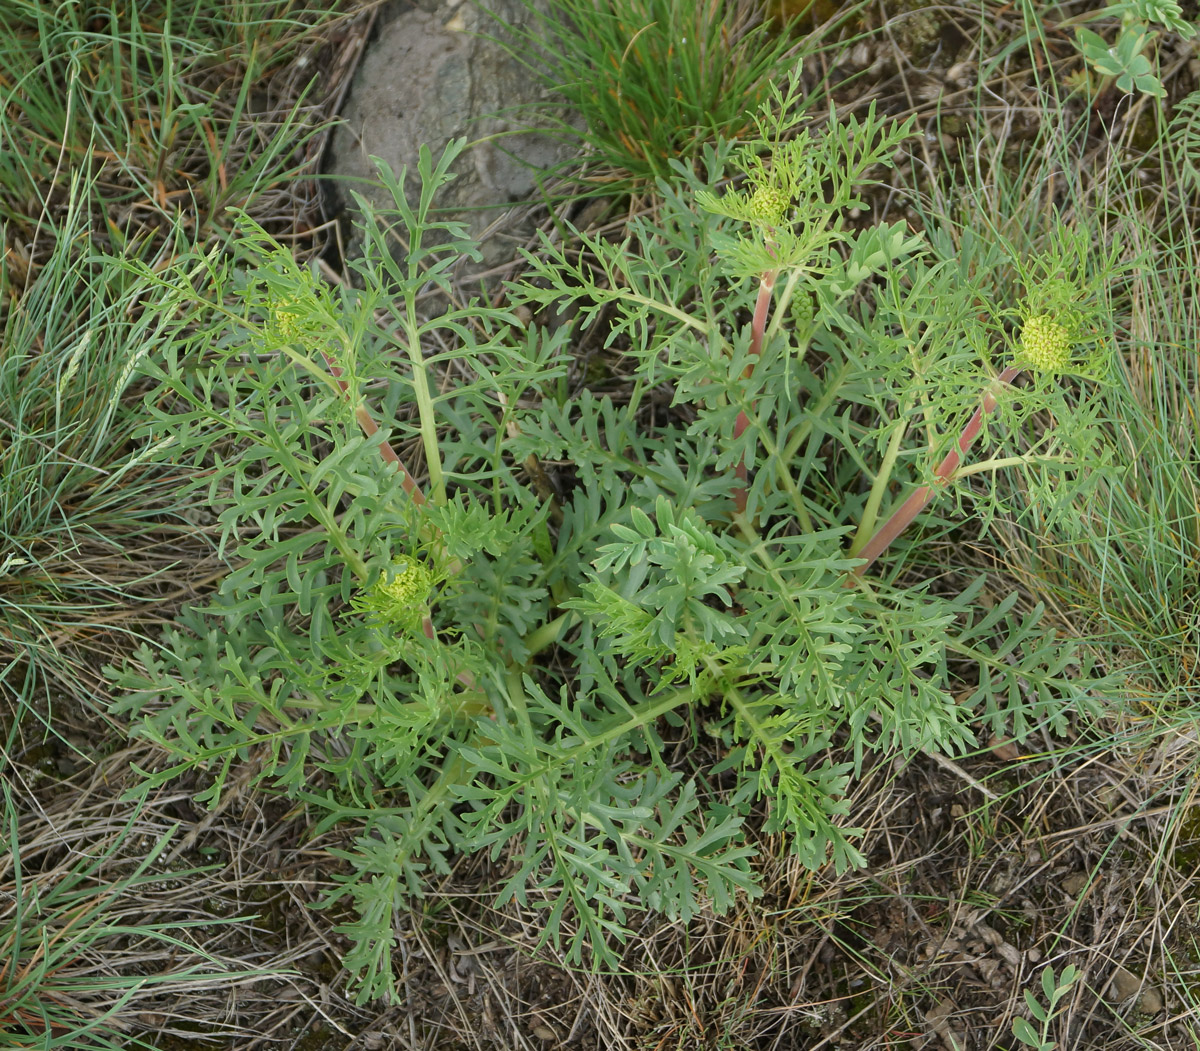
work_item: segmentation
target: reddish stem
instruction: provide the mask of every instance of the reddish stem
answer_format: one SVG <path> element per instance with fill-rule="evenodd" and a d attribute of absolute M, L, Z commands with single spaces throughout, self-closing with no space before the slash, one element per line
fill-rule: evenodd
<path fill-rule="evenodd" d="M 380 453 L 385 462 L 394 463 L 400 472 L 402 489 L 418 505 L 425 503 L 426 499 L 422 491 L 388 441 L 382 439 L 379 445 Z M 379 428 L 364 405 L 358 405 L 355 410 L 355 416 L 360 427 L 368 438 L 376 434 Z M 348 392 L 348 383 L 342 379 L 343 371 L 341 367 L 336 365 L 329 355 L 322 352 L 331 374 L 336 380 L 343 393 Z"/>
<path fill-rule="evenodd" d="M 749 353 L 757 357 L 761 352 L 771 298 L 778 274 L 778 270 L 767 270 L 762 275 L 753 318 Z M 735 507 L 738 514 L 745 513 L 748 495 L 747 491 L 748 473 L 744 459 L 738 465 L 735 472 L 742 485 L 734 490 Z M 740 438 L 749 425 L 749 419 L 744 411 L 739 411 L 734 430 L 735 439 Z M 743 375 L 747 379 L 752 375 L 754 366 L 752 362 L 746 366 Z"/>
<path fill-rule="evenodd" d="M 857 554 L 866 561 L 852 572 L 856 575 L 863 574 L 903 531 L 931 500 L 936 489 L 942 489 L 950 480 L 981 430 L 985 416 L 994 411 L 998 403 L 994 392 L 1001 384 L 1010 385 L 1023 369 L 1011 364 L 1004 369 L 990 389 L 985 393 L 982 401 L 962 431 L 955 447 L 945 456 L 935 473 L 935 484 L 921 487 L 914 491 Z"/>

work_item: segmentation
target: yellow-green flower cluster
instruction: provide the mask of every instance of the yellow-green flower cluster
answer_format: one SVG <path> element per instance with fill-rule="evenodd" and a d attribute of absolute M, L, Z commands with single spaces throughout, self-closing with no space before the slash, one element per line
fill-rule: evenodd
<path fill-rule="evenodd" d="M 253 294 L 253 301 L 261 306 L 270 338 L 285 344 L 312 345 L 316 340 L 323 344 L 332 319 L 328 291 L 311 271 L 302 269 L 288 253 L 281 251 L 272 254 L 256 276 L 259 283 Z"/>
<path fill-rule="evenodd" d="M 423 602 L 427 595 L 432 582 L 431 574 L 425 566 L 413 559 L 397 559 L 392 564 L 392 572 L 389 579 L 381 579 L 376 586 L 377 590 L 395 603 L 408 606 Z"/>
<path fill-rule="evenodd" d="M 772 185 L 762 185 L 755 189 L 746 202 L 747 213 L 750 218 L 773 226 L 780 225 L 790 203 L 790 197 L 782 190 Z"/>
<path fill-rule="evenodd" d="M 292 342 L 298 341 L 304 332 L 303 323 L 305 319 L 303 307 L 299 299 L 291 298 L 278 301 L 272 307 L 271 318 L 274 328 L 285 341 Z"/>
<path fill-rule="evenodd" d="M 417 560 L 409 558 L 395 559 L 388 569 L 375 584 L 368 595 L 354 602 L 353 606 L 360 611 L 374 613 L 382 620 L 402 628 L 414 628 L 420 621 L 426 610 L 426 602 L 433 583 L 433 576 L 429 569 Z"/>
<path fill-rule="evenodd" d="M 1029 318 L 1023 325 L 1020 336 L 1020 352 L 1024 362 L 1036 370 L 1054 372 L 1062 370 L 1066 365 L 1070 355 L 1072 340 L 1068 328 L 1049 314 L 1041 314 Z"/>

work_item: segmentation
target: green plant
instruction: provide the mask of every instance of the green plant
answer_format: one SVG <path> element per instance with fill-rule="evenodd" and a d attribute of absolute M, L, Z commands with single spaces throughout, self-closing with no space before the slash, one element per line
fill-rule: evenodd
<path fill-rule="evenodd" d="M 1187 40 L 1195 34 L 1196 27 L 1183 19 L 1180 5 L 1174 0 L 1122 0 L 1088 16 L 1090 18 L 1120 18 L 1116 40 L 1111 45 L 1095 31 L 1081 27 L 1076 29 L 1077 46 L 1088 64 L 1103 79 L 1101 87 L 1114 82 L 1119 91 L 1127 94 L 1136 91 L 1161 98 L 1167 93 L 1146 52 L 1159 33 L 1150 27 L 1157 24 Z"/>
<path fill-rule="evenodd" d="M 634 219 L 621 243 L 581 236 L 576 248 L 545 242 L 510 301 L 577 310 L 580 327 L 604 318 L 608 352 L 629 378 L 621 399 L 569 386 L 570 327 L 523 326 L 509 310 L 472 301 L 425 320 L 417 296 L 431 286 L 450 292 L 450 267 L 473 248 L 456 224 L 431 222 L 432 199 L 462 145 L 420 160 L 421 201 L 411 208 L 396 176 L 380 168 L 397 206 L 365 223 L 360 291 L 329 289 L 248 221 L 231 251 L 194 254 L 161 271 L 128 264 L 159 290 L 158 343 L 142 365 L 149 382 L 147 434 L 172 434 L 192 480 L 218 514 L 230 572 L 209 604 L 194 608 L 118 677 L 119 705 L 171 758 L 144 778 L 155 785 L 187 771 L 208 771 L 202 798 L 215 806 L 233 766 L 254 759 L 260 780 L 326 812 L 315 829 L 352 821 L 361 831 L 328 904 L 349 897 L 358 917 L 344 926 L 360 998 L 393 993 L 393 911 L 458 852 L 482 851 L 506 866 L 498 901 L 516 899 L 543 912 L 541 942 L 565 943 L 569 957 L 613 964 L 636 909 L 655 909 L 682 920 L 756 893 L 746 821 L 783 833 L 807 867 L 859 865 L 846 789 L 869 753 L 962 748 L 976 726 L 1022 739 L 1095 705 L 1088 657 L 1041 626 L 1041 607 L 1019 614 L 1015 593 L 981 607 L 986 579 L 957 579 L 940 588 L 905 573 L 903 550 L 883 578 L 866 576 L 852 545 L 877 534 L 879 514 L 896 485 L 949 487 L 988 516 L 1003 510 L 977 480 L 999 470 L 1058 472 L 1045 503 L 1070 502 L 1077 453 L 1095 474 L 1103 467 L 1087 400 L 1072 403 L 1061 373 L 1100 371 L 1104 352 L 1087 321 L 1101 306 L 1073 238 L 1032 261 L 1007 260 L 1025 294 L 1009 304 L 980 299 L 983 280 L 929 254 L 901 224 L 850 229 L 846 215 L 912 129 L 868 115 L 795 135 L 795 84 L 764 108 L 751 141 L 705 149 L 699 168 L 676 162 L 656 215 Z M 990 459 L 936 470 L 985 393 L 996 403 L 985 416 Z M 1010 349 L 1006 315 L 1051 318 L 1053 345 Z M 1031 366 L 1053 351 L 1020 394 L 989 366 L 996 355 Z M 670 761 L 663 737 L 683 735 L 715 760 L 693 767 Z M 751 179 L 748 191 L 712 192 L 730 167 Z M 395 226 L 409 253 L 400 263 L 389 252 Z M 571 465 L 557 491 L 546 466 Z M 714 798 L 709 784 L 723 776 L 733 787 Z"/>
<path fill-rule="evenodd" d="M 1049 1033 L 1055 1014 L 1055 1008 L 1068 993 L 1079 976 L 1079 970 L 1073 965 L 1067 965 L 1056 979 L 1053 967 L 1047 966 L 1041 971 L 1041 985 L 1045 1000 L 1043 1004 L 1029 989 L 1023 990 L 1027 1007 L 1034 1020 L 1040 1023 L 1040 1032 L 1027 1019 L 1020 1017 L 1013 1018 L 1012 1034 L 1023 1044 L 1038 1051 L 1053 1051 L 1058 1046 L 1056 1042 L 1049 1039 Z"/>

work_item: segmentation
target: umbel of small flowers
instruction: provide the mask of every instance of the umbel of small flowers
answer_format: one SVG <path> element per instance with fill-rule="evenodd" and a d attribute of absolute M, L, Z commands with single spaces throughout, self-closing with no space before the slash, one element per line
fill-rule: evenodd
<path fill-rule="evenodd" d="M 433 575 L 427 567 L 415 558 L 401 557 L 393 560 L 373 586 L 364 594 L 352 600 L 352 606 L 356 611 L 374 615 L 378 621 L 404 631 L 414 631 L 420 627 L 428 612 L 427 602 L 433 585 Z"/>
<path fill-rule="evenodd" d="M 1069 327 L 1049 314 L 1039 314 L 1027 319 L 1022 327 L 1018 347 L 1018 360 L 1022 360 L 1032 369 L 1043 372 L 1055 373 L 1063 370 L 1068 364 L 1073 340 Z"/>

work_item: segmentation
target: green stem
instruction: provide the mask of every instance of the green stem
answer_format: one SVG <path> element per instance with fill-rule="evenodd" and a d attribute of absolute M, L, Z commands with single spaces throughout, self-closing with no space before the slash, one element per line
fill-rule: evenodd
<path fill-rule="evenodd" d="M 418 409 L 421 437 L 427 463 L 432 501 L 438 505 L 445 505 L 447 498 L 437 432 L 437 424 L 420 337 L 421 327 L 416 308 L 416 289 L 420 283 L 423 227 L 422 221 L 411 226 L 408 265 L 408 279 L 404 295 L 404 316 L 402 324 L 405 332 L 404 346 L 412 368 L 412 382 Z M 423 191 L 421 217 L 423 221 L 426 198 Z"/>
<path fill-rule="evenodd" d="M 806 414 L 805 420 L 790 436 L 787 443 L 776 457 L 776 465 L 783 488 L 791 494 L 796 515 L 802 529 L 806 532 L 814 532 L 812 520 L 789 466 L 793 461 L 800 447 L 808 438 L 812 431 L 814 421 L 824 419 L 828 409 L 835 399 L 850 370 L 849 361 L 844 363 L 827 385 L 819 400 Z"/>
<path fill-rule="evenodd" d="M 411 364 L 413 388 L 418 410 L 421 437 L 429 473 L 430 495 L 433 502 L 439 506 L 448 502 L 437 431 L 437 421 L 429 386 L 425 360 L 421 349 L 419 320 L 416 313 L 415 296 L 410 292 L 405 294 L 405 348 Z"/>
<path fill-rule="evenodd" d="M 776 308 L 772 315 L 770 323 L 765 332 L 764 342 L 768 342 L 777 335 L 787 315 L 789 305 L 794 295 L 795 287 L 805 275 L 805 271 L 800 268 L 794 268 L 788 272 L 788 278 L 780 295 L 776 297 Z"/>
<path fill-rule="evenodd" d="M 786 466 L 787 461 L 781 458 L 780 452 L 766 429 L 760 431 L 759 439 L 767 458 L 773 461 L 777 466 L 777 477 L 782 487 L 789 495 L 800 523 L 805 532 L 813 532 L 813 525 L 804 503 L 803 497 Z M 744 506 L 739 511 L 739 517 L 743 517 Z M 752 410 L 754 405 L 746 406 Z"/>
<path fill-rule="evenodd" d="M 655 310 L 684 324 L 707 336 L 714 335 L 715 326 L 700 321 L 686 311 L 645 296 L 622 289 L 617 291 L 612 298 L 634 303 Z"/>
<path fill-rule="evenodd" d="M 313 469 L 301 463 L 294 455 L 288 445 L 275 434 L 267 431 L 268 437 L 281 465 L 303 493 L 308 511 L 335 546 L 359 582 L 365 584 L 369 574 L 367 565 L 341 528 L 336 515 L 327 507 L 318 494 L 306 481 L 306 477 Z"/>
<path fill-rule="evenodd" d="M 531 769 L 524 775 L 527 781 L 544 775 L 554 768 L 569 765 L 613 740 L 621 739 L 631 733 L 653 724 L 664 715 L 682 706 L 694 703 L 707 697 L 710 693 L 703 682 L 660 695 L 658 702 L 632 709 L 629 717 L 578 744 L 568 749 L 559 751 L 538 769 Z"/>
<path fill-rule="evenodd" d="M 890 484 L 893 470 L 899 455 L 903 439 L 907 431 L 907 426 L 902 415 L 897 418 L 882 462 L 872 485 L 862 518 L 849 550 L 850 555 L 856 555 L 865 544 L 874 530 L 883 498 Z"/>
<path fill-rule="evenodd" d="M 843 361 L 842 365 L 830 380 L 817 403 L 806 414 L 806 418 L 789 439 L 782 452 L 782 462 L 791 463 L 800 447 L 807 439 L 811 433 L 814 421 L 824 419 L 830 406 L 836 398 L 851 369 L 849 361 Z"/>
<path fill-rule="evenodd" d="M 556 642 L 564 630 L 568 630 L 580 619 L 578 614 L 574 611 L 568 611 L 532 631 L 524 640 L 531 659 Z"/>
<path fill-rule="evenodd" d="M 1023 455 L 1018 456 L 993 458 L 976 464 L 961 467 L 949 478 L 951 482 L 976 474 L 1019 466 L 1032 463 L 1059 463 L 1068 462 L 1070 458 L 1066 456 Z"/>

